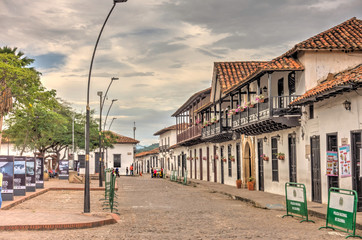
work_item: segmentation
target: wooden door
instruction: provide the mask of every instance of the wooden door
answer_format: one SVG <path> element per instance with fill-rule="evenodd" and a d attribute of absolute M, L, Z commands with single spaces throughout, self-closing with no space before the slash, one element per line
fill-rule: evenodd
<path fill-rule="evenodd" d="M 217 163 L 216 158 L 216 153 L 217 155 L 216 150 L 216 146 L 214 146 L 214 156 L 213 154 L 214 157 L 213 162 L 214 160 L 214 165 L 213 163 L 214 169 L 214 182 L 217 182 L 217 168 L 216 161 Z"/>
<path fill-rule="evenodd" d="M 206 155 L 207 163 L 207 181 L 210 181 L 210 167 L 209 164 L 210 166 L 209 162 L 210 163 L 209 159 L 210 161 L 209 157 L 210 153 L 209 155 L 209 147 L 207 147 L 207 152 L 206 150 L 207 157 Z"/>
<path fill-rule="evenodd" d="M 241 168 L 240 153 L 240 144 L 236 144 L 236 153 L 237 169 L 237 179 L 241 179 Z"/>
<path fill-rule="evenodd" d="M 221 166 L 220 164 L 221 174 L 221 184 L 224 184 L 224 161 L 222 160 L 224 156 L 224 147 L 221 147 L 220 152 L 220 162 Z"/>
<path fill-rule="evenodd" d="M 338 142 L 337 133 L 333 133 L 335 134 L 327 134 L 327 151 L 339 152 L 338 151 Z M 330 187 L 334 187 L 338 188 L 339 186 L 339 177 L 337 176 L 328 176 L 328 190 Z"/>
<path fill-rule="evenodd" d="M 203 159 L 202 154 L 202 150 L 200 147 L 199 151 L 200 159 L 200 180 L 203 180 L 203 160 L 202 157 Z"/>
<path fill-rule="evenodd" d="M 258 166 L 259 184 L 259 191 L 264 191 L 264 168 L 262 154 L 263 156 L 263 141 L 260 139 L 257 144 L 258 146 Z"/>
<path fill-rule="evenodd" d="M 294 134 L 290 134 L 288 137 L 288 141 L 289 159 L 289 181 L 292 182 L 297 182 L 297 169 L 296 150 L 296 135 Z"/>
<path fill-rule="evenodd" d="M 357 209 L 359 212 L 362 211 L 362 185 L 360 175 L 360 171 L 361 157 L 360 153 L 362 146 L 361 132 L 353 132 L 351 138 L 351 146 L 352 166 L 352 172 L 353 190 L 356 190 L 358 194 L 358 203 Z"/>
<path fill-rule="evenodd" d="M 321 195 L 321 179 L 320 158 L 320 137 L 318 136 L 314 136 L 312 137 L 311 138 L 311 166 L 312 172 L 311 170 L 312 176 L 311 175 L 312 181 L 312 201 L 314 201 L 320 203 L 322 202 Z"/>

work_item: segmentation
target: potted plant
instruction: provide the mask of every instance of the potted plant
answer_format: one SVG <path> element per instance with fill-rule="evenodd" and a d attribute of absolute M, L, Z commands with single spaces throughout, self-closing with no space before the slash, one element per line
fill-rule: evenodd
<path fill-rule="evenodd" d="M 235 157 L 231 155 L 230 154 L 229 158 L 231 161 L 235 161 Z"/>
<path fill-rule="evenodd" d="M 218 160 L 218 155 L 215 155 L 215 159 Z"/>
<path fill-rule="evenodd" d="M 221 160 L 224 162 L 226 162 L 228 160 L 224 157 L 223 156 Z"/>
<path fill-rule="evenodd" d="M 253 177 L 249 177 L 248 180 L 247 184 L 248 190 L 254 190 L 254 186 L 255 182 Z"/>
<path fill-rule="evenodd" d="M 254 108 L 255 106 L 255 102 L 251 101 L 249 102 L 248 103 L 248 107 L 250 108 Z"/>
<path fill-rule="evenodd" d="M 206 160 L 207 160 L 206 156 L 205 156 L 201 159 Z"/>
<path fill-rule="evenodd" d="M 281 160 L 285 160 L 285 154 L 280 152 L 281 153 L 277 153 L 277 159 Z"/>
<path fill-rule="evenodd" d="M 255 99 L 257 101 L 255 102 L 262 103 L 263 103 L 265 99 L 266 98 L 262 95 L 257 95 Z"/>
<path fill-rule="evenodd" d="M 236 186 L 237 188 L 241 188 L 242 182 L 242 180 L 241 179 L 237 179 L 236 182 Z"/>
<path fill-rule="evenodd" d="M 262 154 L 261 156 L 264 161 L 269 161 L 269 157 L 265 154 Z"/>

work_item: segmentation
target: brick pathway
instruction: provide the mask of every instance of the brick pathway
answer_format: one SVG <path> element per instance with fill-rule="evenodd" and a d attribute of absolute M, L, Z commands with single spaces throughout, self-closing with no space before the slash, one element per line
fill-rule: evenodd
<path fill-rule="evenodd" d="M 61 229 L 82 228 L 102 226 L 108 224 L 112 224 L 117 222 L 118 217 L 110 214 L 102 210 L 102 202 L 98 201 L 104 196 L 104 188 L 98 188 L 98 181 L 94 181 L 90 183 L 91 193 L 91 214 L 83 214 L 84 190 L 84 184 L 72 184 L 67 181 L 55 179 L 45 182 L 45 189 L 39 189 L 35 192 L 27 192 L 26 196 L 16 196 L 13 201 L 4 201 L 0 214 L 0 230 L 35 229 Z"/>

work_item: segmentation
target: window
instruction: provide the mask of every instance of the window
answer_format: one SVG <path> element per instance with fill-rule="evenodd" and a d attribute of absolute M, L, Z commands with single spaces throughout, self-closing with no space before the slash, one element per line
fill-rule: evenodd
<path fill-rule="evenodd" d="M 168 137 L 168 146 L 170 146 L 170 137 Z"/>
<path fill-rule="evenodd" d="M 314 119 L 314 105 L 312 104 L 310 105 L 309 106 L 309 119 Z"/>
<path fill-rule="evenodd" d="M 278 151 L 278 143 L 277 138 L 272 138 L 271 140 L 272 164 L 272 181 L 276 181 L 277 182 L 279 181 L 278 170 L 278 161 L 277 157 Z"/>
<path fill-rule="evenodd" d="M 290 74 L 289 72 L 288 79 L 288 83 L 289 95 L 291 95 L 295 93 L 295 72 L 291 72 Z"/>
<path fill-rule="evenodd" d="M 158 166 L 158 159 L 159 158 L 155 157 L 156 165 L 157 168 Z"/>
<path fill-rule="evenodd" d="M 168 158 L 167 161 L 168 166 L 168 170 L 170 170 L 170 158 Z"/>
<path fill-rule="evenodd" d="M 228 176 L 231 177 L 232 177 L 232 171 L 231 156 L 232 155 L 231 152 L 232 146 L 230 145 L 228 145 Z"/>
<path fill-rule="evenodd" d="M 121 154 L 113 154 L 113 157 L 114 167 L 116 167 L 120 168 L 121 166 Z"/>

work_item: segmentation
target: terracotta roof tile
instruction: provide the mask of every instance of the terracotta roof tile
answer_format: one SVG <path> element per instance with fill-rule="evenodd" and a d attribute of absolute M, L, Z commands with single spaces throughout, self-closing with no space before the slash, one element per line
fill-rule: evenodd
<path fill-rule="evenodd" d="M 116 143 L 121 144 L 138 144 L 139 142 L 139 141 L 132 138 L 121 135 L 111 131 L 105 131 L 106 136 L 107 135 L 111 134 L 116 137 L 115 138 Z M 109 137 L 108 135 L 107 137 Z"/>
<path fill-rule="evenodd" d="M 309 90 L 303 95 L 292 102 L 290 103 L 295 105 L 302 104 L 306 102 L 312 98 L 320 95 L 328 91 L 338 89 L 338 87 L 353 83 L 362 83 L 362 64 L 361 64 L 352 69 L 346 70 L 337 74 L 336 73 L 333 77 L 329 78 L 317 86 Z"/>
<path fill-rule="evenodd" d="M 137 158 L 143 157 L 149 155 L 158 154 L 159 152 L 159 147 L 156 148 L 152 150 L 139 153 L 134 156 Z"/>
<path fill-rule="evenodd" d="M 297 51 L 302 50 L 344 50 L 348 51 L 355 50 L 362 50 L 362 20 L 357 19 L 354 17 L 336 26 L 331 28 L 308 39 L 295 45 L 292 49 L 285 53 L 284 56 L 289 56 Z"/>
<path fill-rule="evenodd" d="M 215 62 L 215 65 L 217 77 L 219 79 L 222 91 L 226 91 L 228 89 L 244 81 L 249 76 L 253 73 L 257 71 L 260 67 L 264 66 L 269 62 L 262 61 L 256 62 L 258 61 L 249 61 L 245 62 Z"/>
<path fill-rule="evenodd" d="M 177 125 L 173 125 L 168 127 L 167 127 L 160 130 L 155 133 L 154 132 L 154 136 L 160 135 L 168 131 L 175 130 L 177 129 Z"/>
<path fill-rule="evenodd" d="M 280 56 L 270 61 L 256 62 L 219 62 L 214 64 L 217 69 L 217 75 L 224 93 L 230 92 L 242 84 L 245 83 L 262 72 L 268 71 L 285 70 L 304 70 L 303 65 L 297 60 L 292 57 L 286 57 Z M 230 74 L 231 72 L 237 74 Z M 233 71 L 235 68 L 235 72 Z"/>

